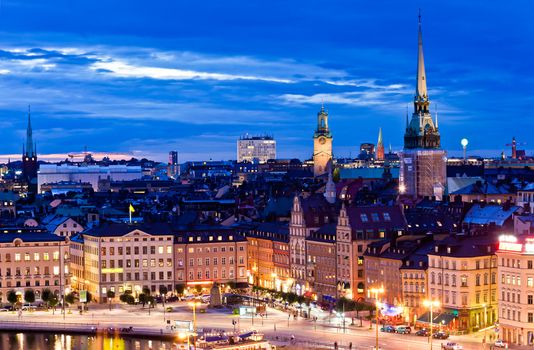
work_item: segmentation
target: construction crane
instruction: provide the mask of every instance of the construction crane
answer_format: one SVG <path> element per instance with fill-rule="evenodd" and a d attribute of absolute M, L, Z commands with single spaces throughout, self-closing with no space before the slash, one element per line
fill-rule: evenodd
<path fill-rule="evenodd" d="M 518 143 L 515 138 L 516 137 L 512 137 L 512 142 L 505 145 L 506 146 L 511 147 L 512 153 L 512 159 L 517 159 L 517 146 L 526 145 L 526 142 L 524 142 Z"/>

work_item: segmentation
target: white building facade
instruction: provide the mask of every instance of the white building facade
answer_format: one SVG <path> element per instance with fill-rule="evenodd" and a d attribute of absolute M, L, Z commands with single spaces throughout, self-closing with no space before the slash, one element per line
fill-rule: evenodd
<path fill-rule="evenodd" d="M 244 136 L 237 141 L 237 162 L 253 162 L 266 163 L 270 159 L 276 159 L 276 142 L 273 137 L 269 136 L 250 137 Z"/>
<path fill-rule="evenodd" d="M 143 175 L 141 166 L 113 165 L 106 166 L 94 165 L 89 165 L 85 166 L 68 164 L 43 164 L 39 166 L 38 179 L 38 190 L 41 194 L 41 186 L 44 184 L 56 183 L 64 181 L 86 183 L 90 183 L 95 191 L 98 191 L 99 180 L 121 181 L 125 181 L 141 179 Z"/>

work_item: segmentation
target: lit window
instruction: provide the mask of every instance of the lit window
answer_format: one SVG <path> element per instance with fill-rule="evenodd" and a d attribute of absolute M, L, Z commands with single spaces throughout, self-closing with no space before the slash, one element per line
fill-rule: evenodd
<path fill-rule="evenodd" d="M 164 252 L 164 247 L 163 246 L 159 246 L 158 248 L 158 252 L 159 254 L 163 254 Z"/>
<path fill-rule="evenodd" d="M 59 275 L 59 270 L 60 272 L 59 266 L 54 266 L 53 269 L 53 274 L 55 275 Z"/>
<path fill-rule="evenodd" d="M 21 261 L 21 255 L 20 253 L 16 253 L 15 256 L 15 261 Z"/>
<path fill-rule="evenodd" d="M 366 214 L 361 214 L 360 217 L 362 222 L 368 222 L 368 218 Z"/>

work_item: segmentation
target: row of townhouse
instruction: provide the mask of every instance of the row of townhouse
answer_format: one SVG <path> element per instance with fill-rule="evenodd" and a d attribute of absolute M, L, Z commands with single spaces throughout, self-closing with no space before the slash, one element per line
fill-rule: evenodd
<path fill-rule="evenodd" d="M 75 290 L 89 290 L 97 301 L 106 302 L 108 290 L 120 294 L 129 289 L 135 296 L 147 288 L 156 295 L 163 288 L 172 293 L 178 285 L 190 288 L 198 286 L 209 287 L 214 283 L 224 284 L 229 283 L 241 284 L 247 282 L 247 240 L 232 229 L 201 227 L 186 229 L 177 229 L 166 223 L 132 225 L 120 223 L 104 223 L 72 237 L 70 244 L 71 257 L 72 285 Z"/>
<path fill-rule="evenodd" d="M 402 210 L 399 206 L 370 205 L 364 206 L 341 203 L 330 203 L 322 194 L 300 195 L 294 198 L 289 227 L 289 237 L 290 267 L 292 282 L 291 290 L 298 294 L 308 296 L 324 303 L 331 303 L 341 297 L 351 298 L 355 300 L 365 298 L 366 288 L 364 257 L 368 244 L 385 239 L 391 239 L 405 235 L 407 226 Z"/>

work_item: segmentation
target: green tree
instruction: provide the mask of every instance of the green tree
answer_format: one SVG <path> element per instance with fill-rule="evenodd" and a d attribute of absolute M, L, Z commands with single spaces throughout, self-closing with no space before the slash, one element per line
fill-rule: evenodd
<path fill-rule="evenodd" d="M 148 301 L 148 295 L 144 293 L 140 293 L 138 296 L 138 299 L 140 303 L 141 303 L 143 308 L 144 308 L 145 305 Z"/>
<path fill-rule="evenodd" d="M 65 302 L 68 304 L 74 304 L 76 300 L 76 298 L 74 294 L 72 293 L 70 293 L 65 296 Z"/>
<path fill-rule="evenodd" d="M 142 293 L 146 295 L 150 295 L 151 293 L 151 291 L 148 287 L 144 287 L 142 291 Z"/>
<path fill-rule="evenodd" d="M 55 314 L 55 309 L 59 302 L 59 301 L 58 297 L 54 294 L 52 294 L 52 296 L 48 302 L 50 306 L 53 310 L 53 314 Z"/>
<path fill-rule="evenodd" d="M 111 290 L 108 290 L 106 294 L 109 301 L 109 309 L 111 312 L 111 307 L 112 299 L 115 298 L 115 292 Z"/>
<path fill-rule="evenodd" d="M 175 288 L 176 292 L 179 296 L 183 295 L 183 294 L 185 290 L 185 285 L 183 284 L 176 284 Z"/>
<path fill-rule="evenodd" d="M 18 301 L 18 296 L 15 291 L 16 290 L 9 290 L 7 294 L 7 299 L 10 304 L 11 304 L 13 308 Z"/>
<path fill-rule="evenodd" d="M 31 289 L 27 289 L 26 291 L 25 289 L 24 298 L 25 302 L 30 303 L 36 302 L 35 301 L 35 292 Z"/>
<path fill-rule="evenodd" d="M 287 293 L 287 302 L 290 304 L 292 304 L 296 302 L 298 297 L 297 294 L 290 292 L 291 293 Z"/>
<path fill-rule="evenodd" d="M 93 298 L 91 293 L 88 291 L 86 292 L 87 300 L 86 304 L 90 303 L 91 301 L 92 303 Z"/>
<path fill-rule="evenodd" d="M 70 312 L 70 306 L 75 303 L 76 299 L 75 295 L 72 293 L 68 293 L 70 294 L 65 295 L 64 300 L 65 303 L 67 303 L 69 310 L 69 314 Z"/>
<path fill-rule="evenodd" d="M 161 298 L 162 302 L 162 306 L 165 307 L 165 303 L 166 295 L 168 292 L 168 288 L 165 286 L 160 284 L 159 291 Z"/>
<path fill-rule="evenodd" d="M 50 289 L 47 288 L 43 290 L 41 294 L 41 298 L 45 304 L 48 311 L 48 309 L 50 305 L 50 301 L 53 295 L 53 294 Z"/>

